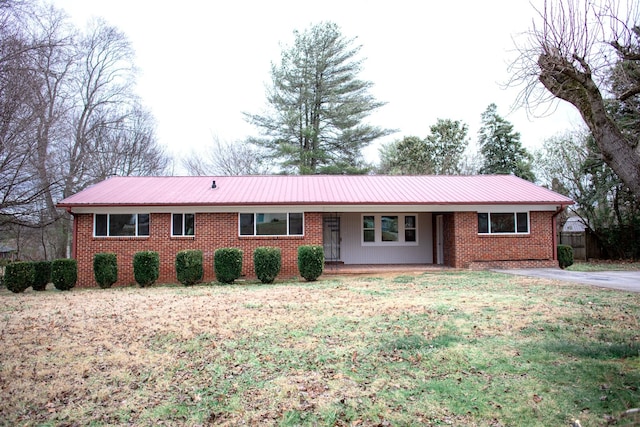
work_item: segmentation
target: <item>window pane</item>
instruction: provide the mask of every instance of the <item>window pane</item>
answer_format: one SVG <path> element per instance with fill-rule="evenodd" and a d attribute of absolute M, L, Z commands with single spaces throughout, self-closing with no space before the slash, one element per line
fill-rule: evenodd
<path fill-rule="evenodd" d="M 109 236 L 135 236 L 135 224 L 136 214 L 109 214 Z"/>
<path fill-rule="evenodd" d="M 374 221 L 374 216 L 363 216 L 363 228 L 366 229 L 373 229 L 374 227 L 375 222 Z"/>
<path fill-rule="evenodd" d="M 491 213 L 490 217 L 491 223 L 491 233 L 515 233 L 515 217 L 514 213 Z"/>
<path fill-rule="evenodd" d="M 150 215 L 148 214 L 138 214 L 138 236 L 149 236 L 149 219 Z"/>
<path fill-rule="evenodd" d="M 416 230 L 414 229 L 405 229 L 405 242 L 416 242 Z"/>
<path fill-rule="evenodd" d="M 287 213 L 276 213 L 270 214 L 264 213 L 266 214 L 257 214 L 256 229 L 256 235 L 287 235 Z"/>
<path fill-rule="evenodd" d="M 526 213 L 517 213 L 517 232 L 520 233 L 527 233 L 529 232 L 528 221 L 528 213 L 524 212 Z"/>
<path fill-rule="evenodd" d="M 182 235 L 183 233 L 183 215 L 181 214 L 173 214 L 172 227 L 172 235 L 177 236 Z"/>
<path fill-rule="evenodd" d="M 375 240 L 375 231 L 372 229 L 365 229 L 363 233 L 363 238 L 364 242 L 374 242 Z"/>
<path fill-rule="evenodd" d="M 488 213 L 478 213 L 478 233 L 487 233 L 489 232 L 488 225 Z"/>
<path fill-rule="evenodd" d="M 240 214 L 240 235 L 254 235 L 254 214 Z"/>
<path fill-rule="evenodd" d="M 382 241 L 398 241 L 398 216 L 382 216 L 381 221 Z"/>
<path fill-rule="evenodd" d="M 405 228 L 410 228 L 408 229 L 416 228 L 415 216 L 405 216 Z"/>
<path fill-rule="evenodd" d="M 303 213 L 289 213 L 289 235 L 303 235 Z"/>
<path fill-rule="evenodd" d="M 184 234 L 188 236 L 192 236 L 196 233 L 194 233 L 195 229 L 195 214 L 184 214 Z"/>
<path fill-rule="evenodd" d="M 107 236 L 107 215 L 105 214 L 96 214 L 95 217 L 95 235 L 98 236 Z"/>

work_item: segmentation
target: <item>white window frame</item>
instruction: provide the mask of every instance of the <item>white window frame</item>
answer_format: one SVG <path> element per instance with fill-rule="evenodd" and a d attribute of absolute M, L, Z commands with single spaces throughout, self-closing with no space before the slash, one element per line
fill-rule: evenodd
<path fill-rule="evenodd" d="M 380 246 L 384 247 L 389 246 L 419 246 L 419 213 L 400 213 L 390 212 L 388 213 L 362 213 L 360 219 L 360 240 L 362 246 Z M 398 217 L 398 240 L 394 241 L 382 241 L 382 217 L 394 216 Z M 364 216 L 374 216 L 374 242 L 368 242 L 364 240 Z M 415 217 L 415 227 L 408 229 L 415 230 L 416 237 L 415 241 L 405 241 L 405 216 L 411 216 Z"/>
<path fill-rule="evenodd" d="M 147 238 L 150 236 L 151 228 L 151 213 L 93 213 L 93 237 L 98 238 L 133 238 L 131 237 L 140 238 Z M 112 236 L 109 234 L 110 228 L 111 215 L 126 215 L 135 216 L 135 226 L 134 224 L 135 233 L 134 235 L 122 236 Z M 97 215 L 104 215 L 107 217 L 106 230 L 106 235 L 96 235 Z M 139 215 L 147 215 L 149 218 L 149 233 L 144 235 L 138 234 L 139 230 Z"/>
<path fill-rule="evenodd" d="M 171 214 L 171 237 L 195 237 L 195 232 L 196 214 L 192 212 L 175 212 Z M 193 215 L 193 234 L 185 234 L 185 225 L 186 227 L 185 215 Z M 174 215 L 182 215 L 182 229 L 180 233 L 176 235 L 176 231 L 174 228 Z"/>
<path fill-rule="evenodd" d="M 477 212 L 477 217 L 479 220 L 479 215 L 483 214 L 487 214 L 487 232 L 481 232 L 479 227 L 479 223 L 477 223 L 478 229 L 478 235 L 483 236 L 491 235 L 496 236 L 523 235 L 529 235 L 531 226 L 530 213 L 529 211 L 523 212 L 516 211 L 514 212 L 509 211 L 507 212 Z M 491 228 L 491 214 L 513 214 L 514 218 L 514 226 L 515 230 L 512 232 L 493 232 Z M 526 232 L 518 231 L 518 214 L 526 214 L 527 218 L 526 220 L 527 230 Z"/>
<path fill-rule="evenodd" d="M 259 212 L 244 212 L 238 213 L 238 236 L 241 237 L 304 237 L 305 233 L 305 216 L 304 212 L 282 212 L 263 211 Z M 257 221 L 256 219 L 258 214 L 286 214 L 286 234 L 267 235 L 261 234 L 257 234 Z M 290 215 L 297 214 L 301 215 L 302 223 L 302 234 L 290 234 Z M 241 234 L 241 215 L 253 215 L 253 234 Z"/>

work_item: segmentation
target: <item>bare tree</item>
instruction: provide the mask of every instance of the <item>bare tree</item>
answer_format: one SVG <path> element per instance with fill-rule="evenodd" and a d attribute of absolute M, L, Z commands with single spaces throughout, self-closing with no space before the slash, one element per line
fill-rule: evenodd
<path fill-rule="evenodd" d="M 42 131 L 35 106 L 39 103 L 37 88 L 42 84 L 34 64 L 42 51 L 50 47 L 51 39 L 46 37 L 36 37 L 24 23 L 32 16 L 17 7 L 24 6 L 20 2 L 13 4 L 3 1 L 0 5 L 0 189 L 0 226 L 8 223 L 36 227 L 43 224 L 41 212 L 42 206 L 37 203 L 49 190 L 49 182 L 35 179 L 39 175 L 34 168 L 38 158 L 37 134 Z"/>
<path fill-rule="evenodd" d="M 163 174 L 167 169 L 169 161 L 164 148 L 159 145 L 155 137 L 155 122 L 150 113 L 136 102 L 127 111 L 117 112 L 118 120 L 104 120 L 112 124 L 108 126 L 103 126 L 96 131 L 95 142 L 90 152 L 88 163 L 88 174 L 91 181 L 100 181 L 113 175 L 126 176 Z"/>
<path fill-rule="evenodd" d="M 157 144 L 154 119 L 134 95 L 135 71 L 132 48 L 124 34 L 100 20 L 93 21 L 83 34 L 70 24 L 65 14 L 51 6 L 43 6 L 39 3 L 0 0 L 0 203 L 0 225 L 12 224 L 13 234 L 19 236 L 21 226 L 40 228 L 41 253 L 53 257 L 66 256 L 70 223 L 68 213 L 55 209 L 55 202 L 113 174 L 129 175 L 165 173 L 169 160 L 164 149 Z"/>
<path fill-rule="evenodd" d="M 182 165 L 190 175 L 222 175 L 226 176 L 249 175 L 262 175 L 270 173 L 270 168 L 266 161 L 263 153 L 256 147 L 246 142 L 239 141 L 232 143 L 221 141 L 218 137 L 214 137 L 210 145 L 205 148 L 204 152 L 194 151 L 187 157 L 182 159 Z"/>
<path fill-rule="evenodd" d="M 90 172 L 91 161 L 96 159 L 91 154 L 99 146 L 100 136 L 104 137 L 104 132 L 114 127 L 125 118 L 126 114 L 121 107 L 130 103 L 134 81 L 133 68 L 133 51 L 125 35 L 102 20 L 95 20 L 90 23 L 86 32 L 79 40 L 77 54 L 79 59 L 76 63 L 77 67 L 74 71 L 73 82 L 76 88 L 75 104 L 72 115 L 72 136 L 64 142 L 65 146 L 61 151 L 67 154 L 65 177 L 62 196 L 67 197 L 93 182 Z"/>
<path fill-rule="evenodd" d="M 511 85 L 522 84 L 521 101 L 533 108 L 553 98 L 565 100 L 577 108 L 594 137 L 603 159 L 631 190 L 635 194 L 640 196 L 640 151 L 637 139 L 629 137 L 610 114 L 609 101 L 626 102 L 637 99 L 640 93 L 640 75 L 637 71 L 640 60 L 640 7 L 637 1 L 596 0 L 545 0 L 541 9 L 537 11 L 538 19 L 527 35 L 526 41 L 518 45 L 520 56 L 512 65 L 513 76 Z M 627 90 L 616 93 L 611 86 L 611 76 L 614 69 L 623 74 Z"/>
<path fill-rule="evenodd" d="M 64 136 L 65 119 L 70 108 L 70 91 L 68 80 L 76 59 L 72 47 L 72 28 L 67 25 L 66 15 L 50 6 L 36 13 L 31 23 L 30 33 L 41 40 L 40 45 L 31 54 L 31 70 L 34 77 L 31 89 L 32 95 L 31 109 L 35 126 L 33 138 L 35 143 L 33 154 L 33 164 L 40 186 L 45 189 L 43 196 L 47 216 L 46 222 L 56 221 L 59 215 L 55 205 L 56 190 L 61 181 L 60 176 L 53 171 L 51 153 L 54 144 Z"/>

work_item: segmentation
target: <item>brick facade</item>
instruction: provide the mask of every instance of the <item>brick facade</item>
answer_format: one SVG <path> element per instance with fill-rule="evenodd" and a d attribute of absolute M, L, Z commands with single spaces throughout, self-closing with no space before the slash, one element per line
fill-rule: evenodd
<path fill-rule="evenodd" d="M 171 237 L 171 213 L 152 213 L 150 219 L 150 232 L 148 237 L 93 237 L 93 214 L 75 214 L 76 239 L 75 257 L 78 261 L 78 286 L 95 286 L 93 271 L 93 255 L 100 252 L 113 252 L 117 254 L 119 271 L 117 284 L 134 284 L 132 260 L 134 253 L 143 250 L 159 251 L 161 265 L 158 283 L 177 283 L 174 265 L 176 253 L 184 249 L 198 249 L 204 252 L 204 281 L 214 281 L 213 258 L 216 249 L 230 247 L 242 249 L 244 253 L 242 275 L 254 278 L 253 251 L 259 246 L 274 246 L 282 249 L 282 268 L 279 278 L 294 277 L 298 275 L 297 260 L 297 248 L 301 245 L 323 245 L 323 213 L 307 211 L 304 215 L 304 236 L 280 236 L 276 237 L 238 236 L 238 213 L 196 213 L 195 236 L 183 237 Z M 443 214 L 444 265 L 456 268 L 475 269 L 500 268 L 557 267 L 559 263 L 554 259 L 553 220 L 554 211 L 531 211 L 530 216 L 530 229 L 528 234 L 514 235 L 478 235 L 477 212 L 452 212 Z"/>
<path fill-rule="evenodd" d="M 477 269 L 496 268 L 558 267 L 558 262 L 554 260 L 553 223 L 553 212 L 547 211 L 538 212 L 533 210 L 530 214 L 530 229 L 528 234 L 514 235 L 478 235 L 477 212 L 457 212 L 445 214 L 444 219 L 444 240 L 445 264 L 453 267 Z"/>
<path fill-rule="evenodd" d="M 238 236 L 238 213 L 197 213 L 195 217 L 195 236 L 183 237 L 171 237 L 171 213 L 151 213 L 149 237 L 93 237 L 93 214 L 75 214 L 76 239 L 75 256 L 78 262 L 78 286 L 95 286 L 93 271 L 93 257 L 96 252 L 115 252 L 118 258 L 118 285 L 135 283 L 132 264 L 134 253 L 145 250 L 159 251 L 160 259 L 160 272 L 158 283 L 177 283 L 174 264 L 177 252 L 186 249 L 202 250 L 204 257 L 204 281 L 215 281 L 213 265 L 214 250 L 225 247 L 235 247 L 243 250 L 243 275 L 254 277 L 253 252 L 259 246 L 274 246 L 282 249 L 282 269 L 279 277 L 292 277 L 298 275 L 297 262 L 297 246 L 310 244 L 322 245 L 322 213 L 306 212 L 304 216 L 304 236 L 286 236 L 270 237 Z"/>

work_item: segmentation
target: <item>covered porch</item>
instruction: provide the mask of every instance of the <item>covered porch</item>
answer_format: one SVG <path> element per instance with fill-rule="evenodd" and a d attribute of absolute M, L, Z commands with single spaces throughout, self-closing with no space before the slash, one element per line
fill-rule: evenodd
<path fill-rule="evenodd" d="M 403 210 L 344 212 L 324 213 L 322 219 L 322 235 L 326 266 L 326 271 L 339 270 L 343 272 L 381 269 L 388 271 L 395 269 L 401 271 L 410 267 L 423 269 L 428 268 L 442 268 L 445 262 L 444 215 L 438 212 L 421 211 L 407 206 Z"/>

